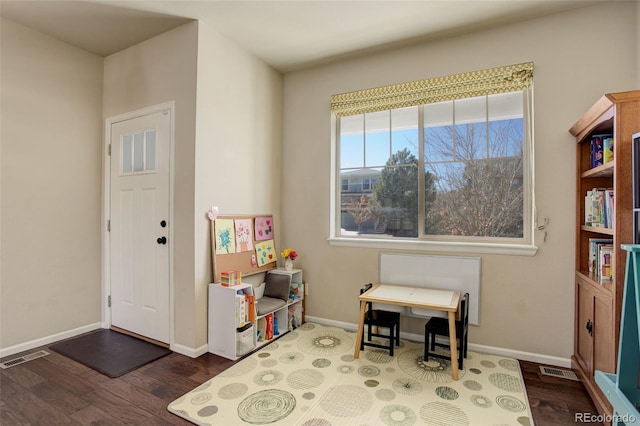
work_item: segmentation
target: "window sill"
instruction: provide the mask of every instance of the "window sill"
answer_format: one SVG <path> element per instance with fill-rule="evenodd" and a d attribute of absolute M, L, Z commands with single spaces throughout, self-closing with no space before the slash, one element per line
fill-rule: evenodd
<path fill-rule="evenodd" d="M 349 247 L 370 248 L 389 249 L 410 250 L 430 252 L 455 252 L 509 255 L 526 256 L 533 256 L 537 253 L 538 247 L 532 245 L 518 244 L 476 243 L 454 242 L 428 241 L 395 240 L 383 239 L 376 240 L 344 237 L 330 237 L 328 240 L 330 245 L 341 247 Z"/>

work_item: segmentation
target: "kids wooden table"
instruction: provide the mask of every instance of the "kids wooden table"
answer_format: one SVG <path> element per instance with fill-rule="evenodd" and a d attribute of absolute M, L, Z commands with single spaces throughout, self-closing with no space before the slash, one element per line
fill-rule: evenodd
<path fill-rule="evenodd" d="M 375 284 L 373 287 L 359 296 L 361 306 L 354 357 L 359 359 L 367 302 L 405 306 L 405 307 L 444 311 L 448 313 L 452 377 L 454 380 L 458 380 L 457 343 L 455 321 L 461 295 L 459 291 L 442 290 L 386 284 Z"/>

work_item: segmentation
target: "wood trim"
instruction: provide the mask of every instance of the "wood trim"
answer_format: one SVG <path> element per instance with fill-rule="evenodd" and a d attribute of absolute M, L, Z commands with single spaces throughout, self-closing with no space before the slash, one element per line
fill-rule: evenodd
<path fill-rule="evenodd" d="M 116 326 L 111 325 L 110 329 L 116 332 L 134 337 L 141 340 L 151 343 L 157 346 L 163 347 L 169 349 L 170 345 L 166 343 L 155 340 L 121 328 Z"/>
<path fill-rule="evenodd" d="M 599 388 L 593 377 L 589 377 L 582 369 L 581 365 L 573 355 L 571 359 L 572 363 L 572 368 L 584 386 L 592 400 L 599 414 L 608 418 L 612 418 L 613 414 L 613 408 Z"/>
<path fill-rule="evenodd" d="M 611 108 L 613 104 L 609 98 L 605 95 L 598 100 L 590 109 L 580 117 L 569 130 L 572 135 L 577 138 L 579 142 L 588 134 L 601 123 L 612 118 L 614 114 L 614 110 Z"/>

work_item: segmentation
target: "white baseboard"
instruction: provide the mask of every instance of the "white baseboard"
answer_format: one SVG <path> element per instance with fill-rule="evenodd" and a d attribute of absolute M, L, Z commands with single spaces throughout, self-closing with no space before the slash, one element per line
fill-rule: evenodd
<path fill-rule="evenodd" d="M 542 364 L 567 368 L 571 368 L 571 362 L 570 358 L 564 358 L 535 353 L 520 351 L 512 349 L 489 346 L 469 343 L 469 349 L 473 351 L 508 357 L 526 361 L 534 362 Z M 305 319 L 307 321 L 325 325 L 333 326 L 342 328 L 346 330 L 357 331 L 357 324 L 338 321 L 317 317 L 307 315 Z M 424 342 L 424 335 L 419 334 L 407 333 L 402 332 L 401 337 L 411 341 Z"/>
<path fill-rule="evenodd" d="M 109 328 L 105 324 L 99 323 L 95 323 L 52 335 L 30 341 L 9 347 L 5 348 L 0 348 L 0 358 L 27 351 L 59 341 L 80 335 L 81 334 L 104 328 Z M 196 349 L 177 344 L 174 344 L 169 348 L 173 351 L 192 358 L 196 358 L 204 354 L 208 351 L 208 345 L 204 345 Z"/>
<path fill-rule="evenodd" d="M 196 358 L 208 352 L 208 345 L 204 345 L 196 349 L 188 347 L 183 345 L 178 344 L 174 344 L 169 348 L 175 352 L 195 359 Z"/>
<path fill-rule="evenodd" d="M 80 327 L 74 329 L 26 342 L 5 348 L 0 348 L 0 357 L 3 357 L 26 351 L 52 343 L 73 337 L 102 328 L 102 324 L 98 322 Z"/>
<path fill-rule="evenodd" d="M 473 351 L 494 354 L 537 363 L 562 367 L 567 368 L 571 368 L 571 360 L 567 358 L 558 357 L 535 353 L 520 351 L 512 349 L 495 347 L 470 343 L 468 348 Z M 102 328 L 105 328 L 102 323 L 94 323 L 63 332 L 26 342 L 6 348 L 0 348 L 0 358 L 26 351 L 52 343 Z M 169 348 L 173 351 L 192 358 L 196 358 L 208 352 L 208 345 L 203 345 L 198 348 L 192 348 L 178 344 L 174 344 Z M 357 328 L 357 324 L 338 321 L 306 315 L 306 320 L 315 323 L 338 327 L 356 332 Z M 424 335 L 402 332 L 401 337 L 413 341 L 424 342 Z"/>

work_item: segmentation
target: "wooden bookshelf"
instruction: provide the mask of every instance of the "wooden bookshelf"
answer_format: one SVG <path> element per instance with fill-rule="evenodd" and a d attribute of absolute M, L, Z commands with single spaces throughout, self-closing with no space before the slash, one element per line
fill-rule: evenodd
<path fill-rule="evenodd" d="M 570 132 L 575 138 L 577 147 L 575 294 L 575 323 L 573 368 L 584 384 L 600 414 L 612 416 L 613 412 L 611 405 L 596 383 L 594 376 L 596 369 L 610 374 L 616 372 L 623 288 L 624 288 L 626 252 L 621 249 L 621 244 L 631 244 L 633 237 L 632 195 L 632 135 L 640 130 L 640 91 L 604 94 L 571 128 Z M 609 228 L 585 226 L 585 196 L 592 188 L 612 188 L 614 192 L 613 212 L 613 225 Z M 595 273 L 589 271 L 589 242 L 591 238 L 613 239 L 612 270 L 612 280 L 603 280 Z M 613 134 L 614 144 L 614 161 L 595 167 L 591 167 L 591 136 L 605 133 Z"/>

